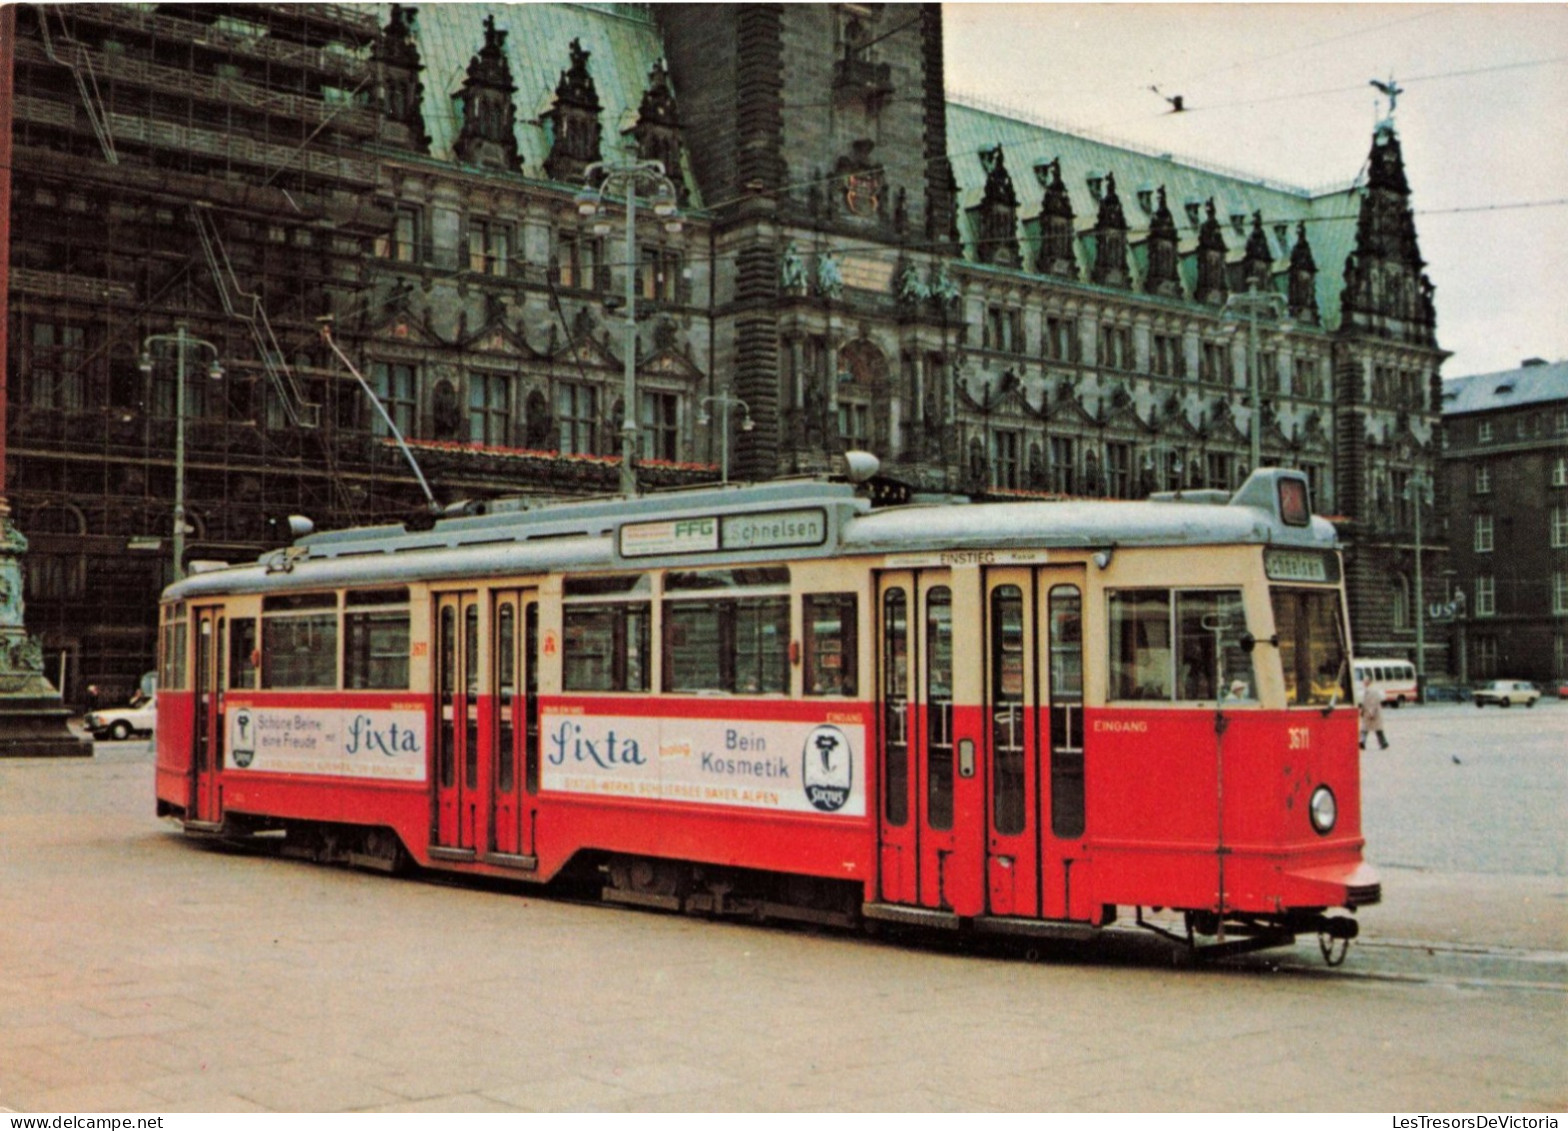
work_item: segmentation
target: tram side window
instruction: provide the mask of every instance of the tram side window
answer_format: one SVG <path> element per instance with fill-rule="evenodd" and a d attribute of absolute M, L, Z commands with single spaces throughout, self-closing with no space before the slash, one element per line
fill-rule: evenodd
<path fill-rule="evenodd" d="M 758 567 L 708 571 L 671 571 L 665 575 L 665 592 L 671 596 L 663 604 L 664 691 L 669 692 L 718 692 L 738 694 L 787 693 L 789 681 L 788 647 L 790 626 L 787 567 Z"/>
<path fill-rule="evenodd" d="M 647 691 L 649 686 L 650 627 L 648 605 L 640 603 L 566 605 L 563 614 L 563 688 L 568 691 Z"/>
<path fill-rule="evenodd" d="M 852 696 L 857 693 L 858 648 L 857 643 L 857 601 L 854 593 L 808 594 L 803 599 L 805 642 L 805 692 L 809 695 L 835 695 Z"/>
<path fill-rule="evenodd" d="M 246 690 L 255 688 L 259 655 L 257 637 L 257 624 L 254 617 L 234 617 L 230 622 L 229 655 L 229 688 Z"/>
<path fill-rule="evenodd" d="M 1278 650 L 1283 670 L 1287 705 L 1318 705 L 1352 700 L 1348 678 L 1349 663 L 1343 636 L 1343 621 L 1338 591 L 1273 587 L 1271 591 L 1271 600 L 1279 643 Z"/>
<path fill-rule="evenodd" d="M 337 683 L 338 626 L 336 594 L 306 594 L 264 597 L 262 613 L 262 687 L 270 689 L 333 688 Z"/>
<path fill-rule="evenodd" d="M 410 618 L 407 588 L 385 590 L 350 591 L 345 597 L 344 636 L 344 686 L 348 689 L 407 689 L 409 679 Z"/>
<path fill-rule="evenodd" d="M 598 577 L 574 577 L 566 579 L 563 589 L 563 688 L 568 691 L 644 692 L 651 687 L 651 606 L 646 596 L 652 592 L 648 574 L 621 574 Z"/>
<path fill-rule="evenodd" d="M 1200 701 L 1256 697 L 1251 662 L 1240 641 L 1247 628 L 1239 590 L 1182 590 L 1147 589 L 1114 591 L 1109 594 L 1111 649 L 1111 698 L 1123 700 Z"/>
<path fill-rule="evenodd" d="M 182 604 L 166 608 L 166 619 L 162 632 L 159 685 L 163 689 L 182 689 L 186 687 L 187 669 L 187 632 L 186 607 Z"/>

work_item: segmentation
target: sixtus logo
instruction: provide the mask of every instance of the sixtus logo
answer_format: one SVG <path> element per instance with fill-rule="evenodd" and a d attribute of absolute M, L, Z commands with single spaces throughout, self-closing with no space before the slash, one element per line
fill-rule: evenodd
<path fill-rule="evenodd" d="M 242 708 L 235 711 L 233 718 L 233 737 L 230 754 L 235 764 L 240 768 L 248 768 L 253 762 L 255 755 L 255 720 L 248 708 Z"/>
<path fill-rule="evenodd" d="M 852 783 L 853 751 L 847 735 L 837 726 L 825 724 L 816 727 L 808 734 L 803 747 L 802 779 L 805 796 L 814 808 L 824 812 L 835 812 L 843 808 L 849 799 Z"/>

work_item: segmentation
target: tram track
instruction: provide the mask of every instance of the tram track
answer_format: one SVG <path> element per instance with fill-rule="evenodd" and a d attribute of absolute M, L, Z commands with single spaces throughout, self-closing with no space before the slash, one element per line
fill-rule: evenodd
<path fill-rule="evenodd" d="M 1568 994 L 1568 952 L 1519 947 L 1411 939 L 1361 939 L 1351 949 L 1351 961 L 1336 968 L 1324 967 L 1314 945 L 1302 942 L 1294 950 L 1254 956 L 1225 963 L 1232 968 L 1265 965 L 1282 972 L 1320 977 L 1461 988 Z"/>

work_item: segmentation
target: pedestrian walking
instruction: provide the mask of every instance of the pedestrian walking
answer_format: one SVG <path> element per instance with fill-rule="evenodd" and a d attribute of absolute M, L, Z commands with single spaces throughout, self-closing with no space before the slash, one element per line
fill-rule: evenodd
<path fill-rule="evenodd" d="M 85 696 L 85 713 L 91 713 L 97 710 L 100 705 L 101 696 L 98 688 L 96 684 L 89 684 L 86 689 Z"/>
<path fill-rule="evenodd" d="M 1365 688 L 1359 704 L 1360 722 L 1360 747 L 1365 750 L 1368 733 L 1375 733 L 1379 743 L 1379 748 L 1384 750 L 1388 749 L 1389 744 L 1385 734 L 1382 713 L 1382 697 L 1377 687 L 1369 682 Z"/>

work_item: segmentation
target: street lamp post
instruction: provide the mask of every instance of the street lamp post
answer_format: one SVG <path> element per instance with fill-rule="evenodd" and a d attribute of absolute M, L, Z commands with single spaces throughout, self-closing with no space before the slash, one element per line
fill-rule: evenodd
<path fill-rule="evenodd" d="M 184 579 L 185 521 L 186 407 L 186 351 L 191 348 L 211 350 L 213 359 L 208 369 L 208 376 L 217 381 L 225 374 L 219 360 L 220 348 L 208 341 L 190 336 L 186 323 L 177 323 L 175 333 L 151 335 L 144 339 L 139 367 L 144 376 L 153 372 L 151 346 L 170 343 L 175 346 L 177 383 L 176 392 L 175 490 L 173 513 L 173 580 L 178 581 Z"/>
<path fill-rule="evenodd" d="M 681 223 L 677 212 L 675 187 L 660 160 L 633 160 L 622 162 L 595 162 L 584 171 L 584 179 L 590 187 L 585 187 L 576 197 L 579 213 L 586 218 L 600 215 L 606 194 L 616 192 L 616 185 L 625 190 L 625 282 L 624 407 L 622 427 L 622 463 L 620 471 L 620 489 L 623 494 L 634 495 L 637 490 L 635 463 L 638 434 L 636 394 L 636 284 L 638 263 L 636 256 L 636 214 L 639 190 L 651 195 L 653 211 L 663 219 L 665 230 L 672 233 L 680 231 Z M 595 224 L 596 233 L 605 234 L 610 228 L 607 220 Z"/>
<path fill-rule="evenodd" d="M 721 450 L 720 455 L 721 483 L 728 484 L 729 434 L 729 418 L 731 410 L 738 406 L 742 412 L 741 432 L 751 432 L 755 426 L 749 412 L 749 406 L 741 399 L 733 397 L 726 393 L 701 398 L 700 405 L 705 406 L 711 404 L 718 405 L 721 425 Z M 698 423 L 705 426 L 710 423 L 711 418 L 704 407 L 698 418 Z"/>
<path fill-rule="evenodd" d="M 1425 634 L 1424 627 L 1426 612 L 1424 600 L 1423 573 L 1422 506 L 1431 503 L 1431 485 L 1424 471 L 1414 471 L 1407 480 L 1404 494 L 1411 501 L 1414 512 L 1415 558 L 1414 578 L 1415 582 L 1414 600 L 1415 604 L 1417 700 L 1424 701 L 1425 691 Z"/>
<path fill-rule="evenodd" d="M 1247 361 L 1249 396 L 1251 404 L 1250 439 L 1250 471 L 1256 471 L 1261 465 L 1262 426 L 1261 421 L 1261 381 L 1258 363 L 1258 317 L 1260 312 L 1278 319 L 1286 310 L 1284 297 L 1272 291 L 1260 292 L 1257 288 L 1257 281 L 1250 280 L 1246 294 L 1233 294 L 1226 298 L 1222 314 L 1227 317 L 1245 317 L 1247 321 Z M 1277 324 L 1282 331 L 1288 331 L 1291 324 L 1282 320 Z"/>

